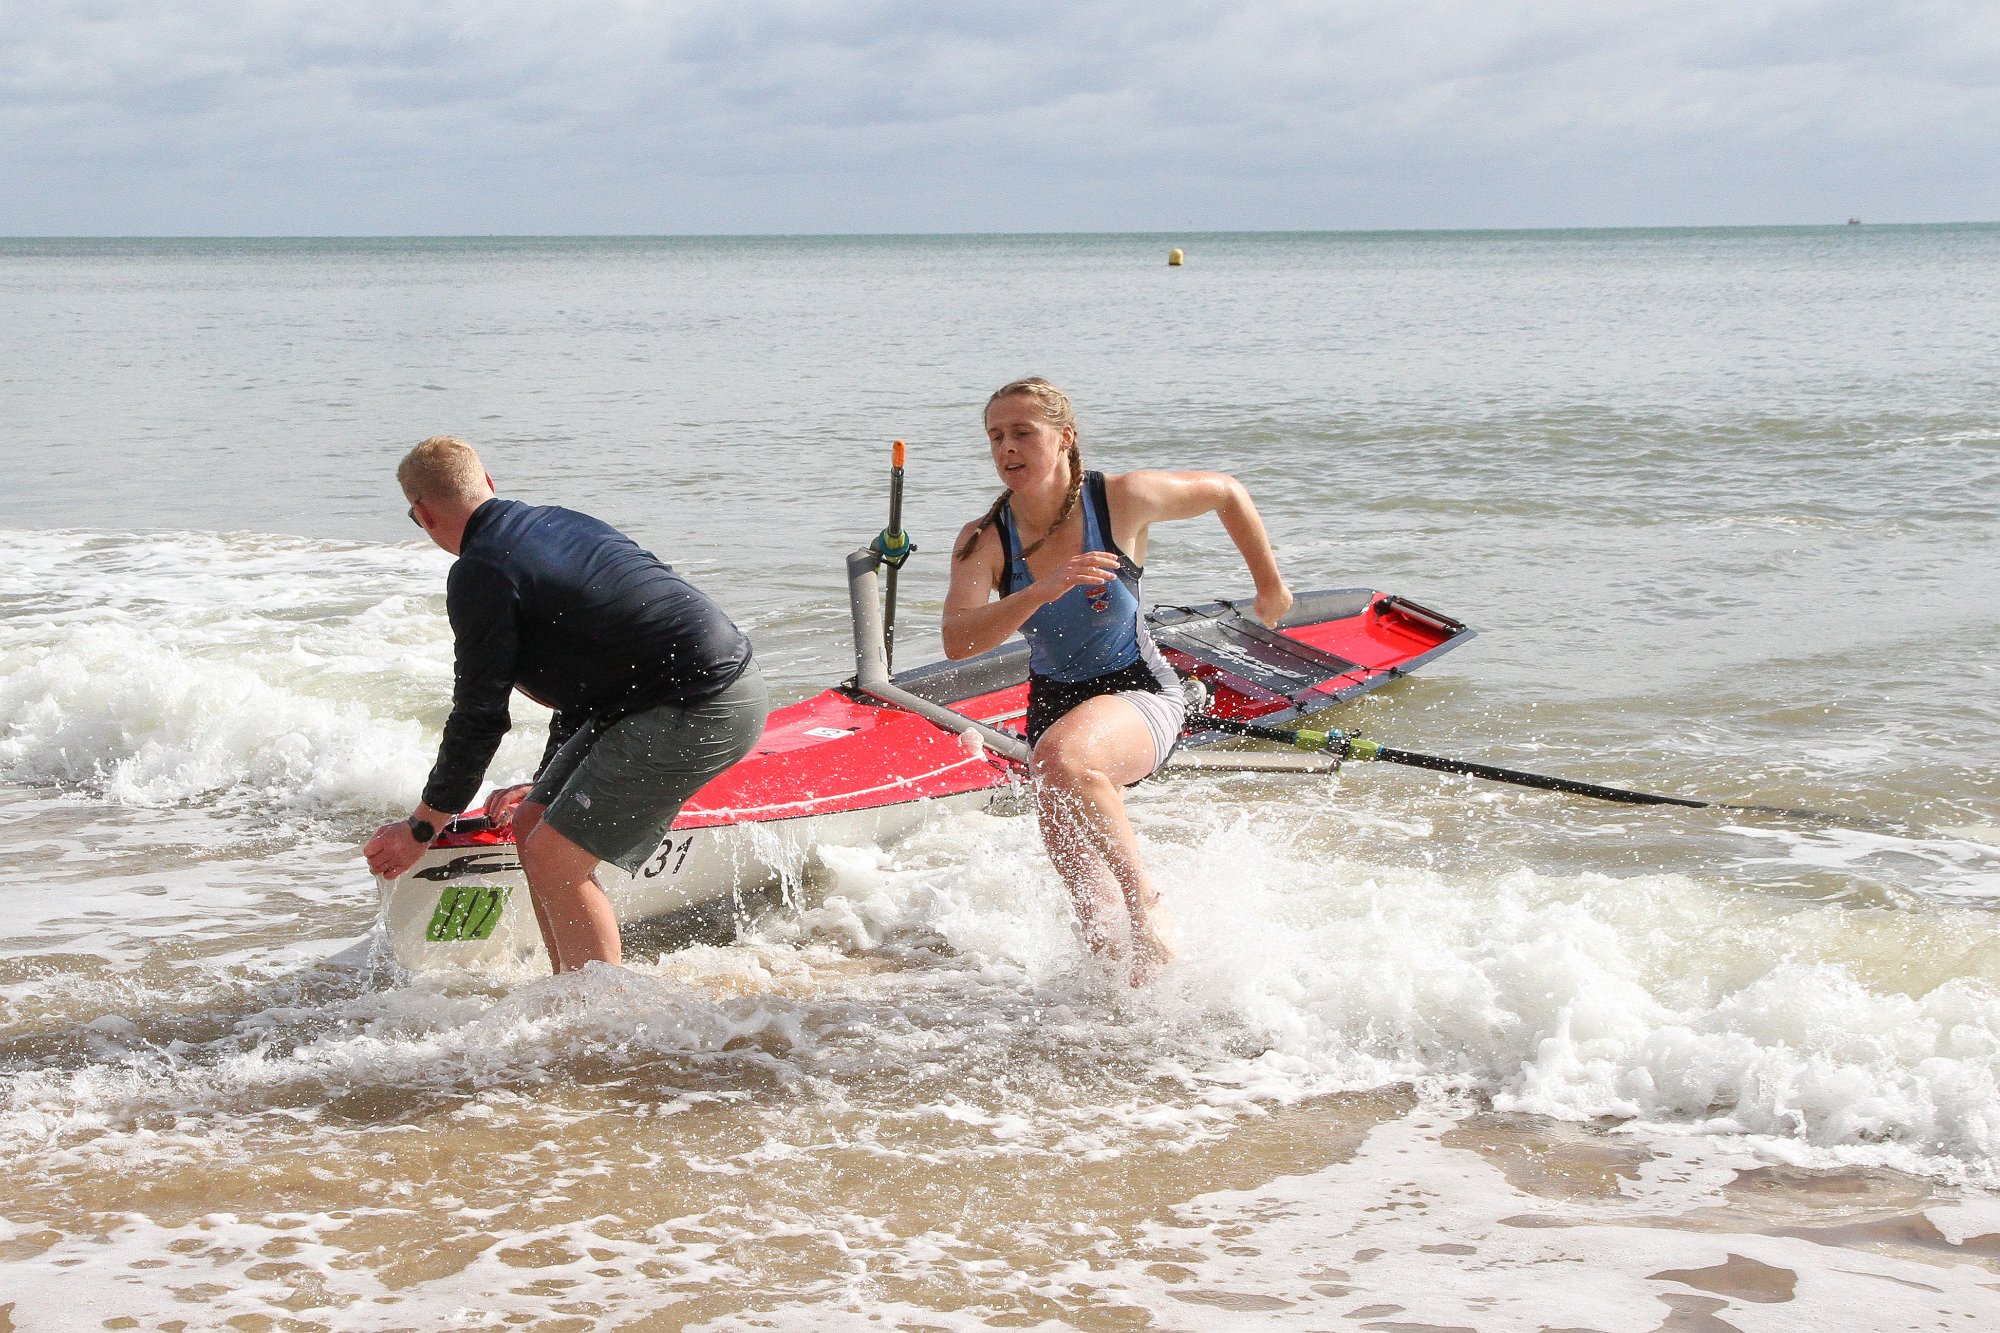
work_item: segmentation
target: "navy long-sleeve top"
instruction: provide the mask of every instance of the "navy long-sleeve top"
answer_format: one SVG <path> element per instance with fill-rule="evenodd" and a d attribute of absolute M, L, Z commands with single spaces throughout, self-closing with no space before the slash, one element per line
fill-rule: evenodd
<path fill-rule="evenodd" d="M 455 641 L 454 702 L 422 801 L 442 811 L 459 811 L 473 797 L 503 736 L 510 729 L 509 697 L 515 687 L 556 711 L 542 763 L 593 715 L 620 715 L 668 703 L 690 703 L 713 696 L 738 679 L 752 658 L 749 641 L 718 606 L 667 565 L 610 526 L 577 511 L 495 498 L 484 503 L 470 516 L 447 582 L 447 610 Z"/>

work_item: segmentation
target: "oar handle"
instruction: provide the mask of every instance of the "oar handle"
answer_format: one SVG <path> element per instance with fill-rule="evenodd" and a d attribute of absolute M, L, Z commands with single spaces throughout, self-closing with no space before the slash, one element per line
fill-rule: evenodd
<path fill-rule="evenodd" d="M 888 531 L 894 538 L 903 536 L 901 519 L 902 497 L 906 449 L 905 443 L 899 439 L 892 443 L 891 487 Z"/>

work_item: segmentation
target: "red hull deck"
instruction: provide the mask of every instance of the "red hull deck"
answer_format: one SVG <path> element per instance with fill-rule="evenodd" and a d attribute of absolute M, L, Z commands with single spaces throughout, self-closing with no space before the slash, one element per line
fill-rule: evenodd
<path fill-rule="evenodd" d="M 675 831 L 832 815 L 999 787 L 1014 781 L 1018 767 L 920 717 L 839 687 L 775 710 L 752 754 L 695 794 L 674 824 Z M 1221 716 L 1279 721 L 1312 713 L 1391 680 L 1473 633 L 1463 625 L 1398 598 L 1360 588 L 1303 595 L 1277 636 L 1243 620 L 1226 603 L 1156 610 L 1150 617 L 1170 662 L 1209 687 L 1212 711 Z M 899 674 L 896 683 L 967 716 L 1018 736 L 1026 704 L 1026 651 L 1019 644 L 960 663 L 940 663 Z M 469 831 L 447 835 L 471 845 L 505 838 Z"/>

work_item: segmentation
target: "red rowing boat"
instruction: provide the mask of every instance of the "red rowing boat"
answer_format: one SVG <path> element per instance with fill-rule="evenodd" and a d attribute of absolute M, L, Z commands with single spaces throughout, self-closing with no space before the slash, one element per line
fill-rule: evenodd
<path fill-rule="evenodd" d="M 772 712 L 758 746 L 690 799 L 656 851 L 633 876 L 606 865 L 602 881 L 621 922 L 728 926 L 753 890 L 798 883 L 817 844 L 887 843 L 947 810 L 982 808 L 1023 787 L 1027 649 L 1019 642 L 974 658 L 888 674 L 876 574 L 878 554 L 864 549 L 849 558 L 858 664 L 856 678 Z M 1395 679 L 1473 635 L 1465 625 L 1396 596 L 1362 588 L 1301 594 L 1278 630 L 1266 629 L 1228 601 L 1150 611 L 1153 634 L 1173 667 L 1206 693 L 1206 713 L 1275 724 L 1304 719 Z M 547 965 L 509 830 L 470 813 L 453 821 L 422 860 L 403 878 L 380 882 L 383 927 L 396 960 L 412 969 Z M 1325 772 L 1338 763 L 1323 755 L 1259 754 L 1216 748 L 1222 734 L 1189 734 L 1169 766 Z"/>

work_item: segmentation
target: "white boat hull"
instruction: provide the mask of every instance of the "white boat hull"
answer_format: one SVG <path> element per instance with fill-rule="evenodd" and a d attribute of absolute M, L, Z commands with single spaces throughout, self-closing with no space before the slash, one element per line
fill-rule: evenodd
<path fill-rule="evenodd" d="M 883 845 L 900 839 L 940 812 L 983 809 L 1008 790 L 1001 788 L 879 806 L 851 812 L 673 830 L 635 874 L 604 863 L 598 874 L 621 927 L 704 910 L 735 912 L 745 895 L 776 887 L 792 892 L 808 879 L 817 846 Z M 395 962 L 412 970 L 524 971 L 546 973 L 551 967 L 512 842 L 431 849 L 407 874 L 395 880 L 378 880 L 381 926 Z"/>

